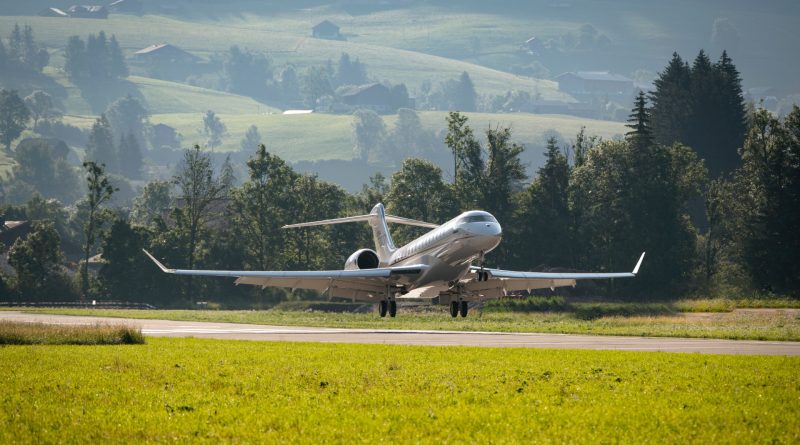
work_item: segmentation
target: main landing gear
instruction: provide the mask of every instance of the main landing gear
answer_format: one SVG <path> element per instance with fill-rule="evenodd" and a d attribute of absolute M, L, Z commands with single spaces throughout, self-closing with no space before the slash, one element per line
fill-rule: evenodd
<path fill-rule="evenodd" d="M 395 300 L 384 300 L 379 303 L 379 311 L 380 317 L 385 317 L 388 311 L 389 316 L 393 318 L 396 317 L 397 309 L 397 305 Z"/>
<path fill-rule="evenodd" d="M 460 314 L 462 318 L 467 316 L 468 312 L 468 301 L 451 301 L 450 306 L 450 313 L 451 317 L 455 318 Z"/>

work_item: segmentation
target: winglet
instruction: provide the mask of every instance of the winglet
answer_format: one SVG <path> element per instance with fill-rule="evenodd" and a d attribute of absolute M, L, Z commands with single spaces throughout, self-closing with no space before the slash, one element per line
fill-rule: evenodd
<path fill-rule="evenodd" d="M 170 269 L 166 267 L 160 262 L 151 254 L 146 250 L 142 249 L 145 254 L 164 272 L 167 273 L 175 273 L 175 269 Z"/>
<path fill-rule="evenodd" d="M 637 274 L 645 256 L 645 252 L 643 252 L 640 257 L 635 267 L 632 272 L 633 276 Z"/>

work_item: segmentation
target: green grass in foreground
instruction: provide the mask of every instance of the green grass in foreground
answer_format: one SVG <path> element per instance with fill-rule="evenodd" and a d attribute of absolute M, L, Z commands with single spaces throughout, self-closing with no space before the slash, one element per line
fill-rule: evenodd
<path fill-rule="evenodd" d="M 430 311 L 412 312 L 400 308 L 397 318 L 379 318 L 376 313 L 348 313 L 306 312 L 271 310 L 257 311 L 125 310 L 42 309 L 23 311 L 40 313 L 156 319 L 283 325 L 360 328 L 444 330 L 469 331 L 526 332 L 674 337 L 800 341 L 800 315 L 791 311 L 736 311 L 727 313 L 667 314 L 620 315 L 612 311 L 607 315 L 585 317 L 583 312 L 482 312 L 473 310 L 466 319 L 453 319 L 442 310 L 436 308 Z M 588 312 L 594 313 L 598 304 Z"/>
<path fill-rule="evenodd" d="M 140 442 L 349 443 L 797 443 L 800 438 L 800 358 L 589 351 L 248 342 L 190 339 L 153 339 L 143 346 L 0 346 L 0 381 L 4 382 L 0 405 L 0 443 L 136 443 Z"/>
<path fill-rule="evenodd" d="M 39 323 L 30 323 L 6 321 L 0 321 L 0 345 L 60 344 L 85 345 L 138 344 L 143 344 L 145 341 L 140 329 L 121 325 L 59 325 Z"/>

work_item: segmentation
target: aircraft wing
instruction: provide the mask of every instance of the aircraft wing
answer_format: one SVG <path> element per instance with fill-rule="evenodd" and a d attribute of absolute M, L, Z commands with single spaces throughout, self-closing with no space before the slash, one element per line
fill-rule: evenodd
<path fill-rule="evenodd" d="M 485 281 L 470 280 L 464 284 L 465 290 L 470 293 L 482 295 L 487 298 L 499 298 L 503 296 L 509 291 L 538 289 L 574 286 L 578 280 L 625 278 L 632 278 L 637 275 L 645 255 L 643 251 L 632 272 L 598 273 L 563 273 L 508 271 L 508 270 L 484 268 L 483 271 L 488 272 L 490 278 Z M 471 266 L 471 272 L 476 273 L 482 269 L 477 266 Z"/>
<path fill-rule="evenodd" d="M 420 274 L 429 267 L 425 265 L 411 265 L 381 268 L 354 270 L 292 271 L 256 271 L 171 269 L 166 267 L 148 252 L 144 250 L 145 254 L 165 273 L 180 275 L 229 277 L 236 278 L 235 284 L 257 285 L 264 287 L 279 287 L 316 290 L 334 296 L 366 301 L 379 301 L 386 291 L 386 286 L 394 283 L 405 277 Z"/>

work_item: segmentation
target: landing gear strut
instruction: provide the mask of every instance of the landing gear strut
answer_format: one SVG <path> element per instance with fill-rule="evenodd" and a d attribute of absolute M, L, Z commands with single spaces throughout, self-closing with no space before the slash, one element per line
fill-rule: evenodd
<path fill-rule="evenodd" d="M 489 273 L 488 272 L 484 270 L 484 252 L 482 251 L 481 250 L 479 262 L 480 268 L 477 273 L 477 281 L 481 282 L 482 281 L 488 281 L 489 277 Z"/>

